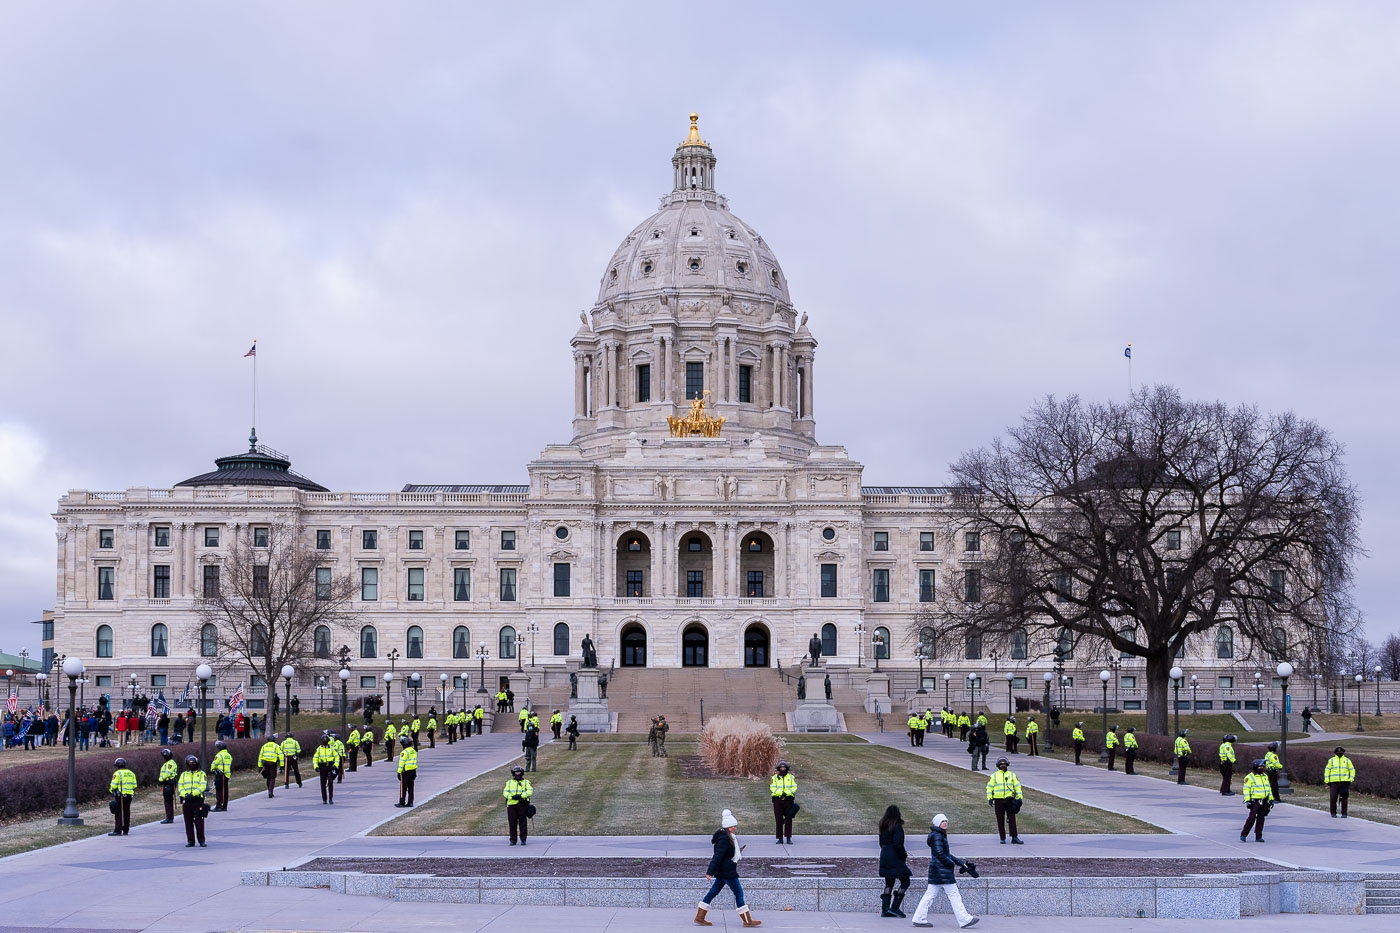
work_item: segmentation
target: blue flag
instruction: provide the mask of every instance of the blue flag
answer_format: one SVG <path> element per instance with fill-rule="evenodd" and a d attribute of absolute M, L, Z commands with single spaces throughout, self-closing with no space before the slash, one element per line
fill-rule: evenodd
<path fill-rule="evenodd" d="M 177 702 L 178 706 L 183 707 L 186 705 L 189 699 L 192 687 L 192 681 L 187 678 L 187 682 Z"/>
<path fill-rule="evenodd" d="M 154 707 L 163 712 L 168 713 L 169 709 L 169 705 L 164 697 L 163 690 L 158 692 L 158 696 L 153 702 Z"/>
<path fill-rule="evenodd" d="M 1125 358 L 1131 359 L 1132 355 L 1132 351 L 1131 344 L 1128 344 L 1124 351 Z"/>

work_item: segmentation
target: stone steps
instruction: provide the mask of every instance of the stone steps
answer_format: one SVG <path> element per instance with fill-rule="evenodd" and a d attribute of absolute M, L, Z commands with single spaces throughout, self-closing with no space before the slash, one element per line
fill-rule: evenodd
<path fill-rule="evenodd" d="M 1365 891 L 1365 913 L 1370 914 L 1400 914 L 1400 879 L 1393 878 L 1379 879 L 1372 879 L 1366 880 Z"/>

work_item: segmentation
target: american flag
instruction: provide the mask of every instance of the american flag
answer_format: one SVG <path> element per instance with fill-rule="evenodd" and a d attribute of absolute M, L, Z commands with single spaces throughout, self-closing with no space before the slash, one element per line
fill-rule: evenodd
<path fill-rule="evenodd" d="M 244 704 L 245 700 L 244 688 L 241 683 L 230 697 L 230 710 L 231 714 L 236 714 Z"/>
<path fill-rule="evenodd" d="M 245 358 L 250 357 L 256 357 L 256 340 L 254 340 L 253 344 L 249 351 L 244 354 Z"/>
<path fill-rule="evenodd" d="M 17 694 L 13 689 L 7 701 L 7 706 L 8 710 L 12 715 L 16 712 L 18 705 L 18 699 Z"/>

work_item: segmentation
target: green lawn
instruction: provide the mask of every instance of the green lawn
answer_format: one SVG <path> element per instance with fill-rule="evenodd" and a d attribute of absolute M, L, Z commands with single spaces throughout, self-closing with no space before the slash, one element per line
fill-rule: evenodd
<path fill-rule="evenodd" d="M 528 776 L 535 788 L 536 832 L 549 835 L 698 834 L 715 830 L 722 808 L 730 808 L 740 820 L 744 832 L 760 838 L 772 829 L 772 814 L 767 779 L 683 777 L 681 758 L 699 754 L 694 742 L 668 742 L 669 759 L 653 759 L 646 744 L 584 743 L 573 753 L 560 742 L 539 749 L 539 772 Z M 911 825 L 921 825 L 939 810 L 948 814 L 955 832 L 995 832 L 995 821 L 985 799 L 986 776 L 862 742 L 840 742 L 832 744 L 793 743 L 783 752 L 799 782 L 796 834 L 873 834 L 887 804 L 899 804 Z M 494 835 L 505 831 L 503 788 L 509 768 L 465 782 L 375 831 L 383 835 Z M 1028 790 L 1019 828 L 1026 833 L 1147 833 L 1160 831 L 1139 821 Z"/>
<path fill-rule="evenodd" d="M 1277 739 L 1279 733 L 1248 732 L 1233 716 L 1223 713 L 1194 713 L 1183 710 L 1180 715 L 1180 728 L 1190 729 L 1190 736 L 1201 736 L 1216 742 L 1223 734 L 1232 733 L 1238 735 L 1242 742 L 1265 742 Z M 1073 727 L 1076 721 L 1083 721 L 1086 732 L 1101 732 L 1103 727 L 1103 714 L 1089 711 L 1061 711 L 1061 728 L 1068 729 Z M 1133 725 L 1140 734 L 1146 730 L 1147 717 L 1143 711 L 1129 711 L 1108 714 L 1109 725 L 1117 723 L 1124 729 Z M 1300 718 L 1296 714 L 1290 717 L 1290 738 L 1303 737 Z M 994 727 L 995 737 L 1000 737 L 1000 728 L 1005 716 L 989 716 L 989 723 Z M 1176 720 L 1174 712 L 1168 714 L 1168 732 L 1174 734 Z M 1037 721 L 1044 728 L 1049 719 L 1037 713 Z M 1024 713 L 1018 715 L 1018 721 L 1024 733 Z"/>
<path fill-rule="evenodd" d="M 1374 700 L 1368 708 L 1363 701 L 1361 721 L 1363 729 L 1362 735 L 1370 735 L 1400 737 L 1400 715 L 1386 714 L 1381 717 L 1374 717 Z M 1348 704 L 1349 714 L 1320 713 L 1317 718 L 1328 732 L 1356 732 L 1357 717 L 1354 705 Z M 1350 701 L 1355 701 L 1354 693 L 1348 696 Z"/>

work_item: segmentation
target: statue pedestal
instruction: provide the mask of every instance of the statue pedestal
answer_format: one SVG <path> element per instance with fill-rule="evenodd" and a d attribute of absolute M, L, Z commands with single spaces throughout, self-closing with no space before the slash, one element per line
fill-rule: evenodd
<path fill-rule="evenodd" d="M 888 675 L 882 673 L 869 675 L 866 686 L 867 694 L 865 702 L 865 712 L 873 713 L 877 711 L 886 714 L 892 712 L 890 693 L 890 680 Z"/>
<path fill-rule="evenodd" d="M 514 695 L 515 708 L 517 712 L 528 705 L 530 699 L 531 675 L 527 673 L 510 673 L 509 678 L 509 688 Z"/>
<path fill-rule="evenodd" d="M 826 674 L 825 669 L 818 667 L 806 667 L 803 672 L 806 682 L 807 699 L 800 699 L 793 714 L 793 726 L 799 732 L 839 732 L 839 717 L 833 703 L 825 697 L 824 678 Z"/>
<path fill-rule="evenodd" d="M 609 712 L 607 699 L 601 696 L 598 682 L 600 674 L 598 669 L 583 668 L 577 671 L 577 697 L 569 700 L 568 714 L 576 718 L 580 731 L 584 733 L 603 733 L 611 731 L 611 718 Z"/>

